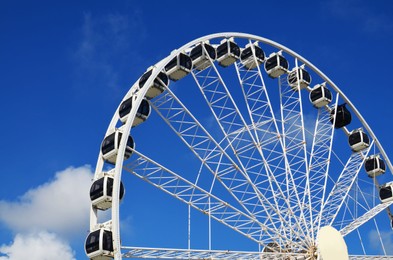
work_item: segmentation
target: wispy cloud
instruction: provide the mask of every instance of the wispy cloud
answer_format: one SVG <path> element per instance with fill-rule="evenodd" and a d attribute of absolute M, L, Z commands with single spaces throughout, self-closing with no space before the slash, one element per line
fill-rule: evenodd
<path fill-rule="evenodd" d="M 385 9 L 382 3 L 374 2 L 350 0 L 345 1 L 337 0 L 329 0 L 331 1 L 322 2 L 323 9 L 328 11 L 332 14 L 340 19 L 346 20 L 350 19 L 357 23 L 363 31 L 370 33 L 374 33 L 392 31 L 393 29 L 393 21 L 392 17 L 384 13 Z M 374 9 L 369 6 L 373 3 L 377 5 L 379 4 L 381 5 L 378 12 Z"/>
<path fill-rule="evenodd" d="M 140 44 L 145 37 L 146 33 L 143 25 L 142 16 L 138 11 L 134 11 L 131 15 L 118 14 L 94 15 L 90 13 L 85 13 L 83 19 L 83 23 L 80 30 L 80 39 L 72 53 L 72 58 L 76 65 L 75 71 L 78 81 L 82 82 L 87 91 L 107 89 L 114 94 L 113 91 L 120 91 L 121 85 L 121 79 L 127 70 L 129 71 L 135 61 L 143 59 L 133 50 L 136 44 Z"/>

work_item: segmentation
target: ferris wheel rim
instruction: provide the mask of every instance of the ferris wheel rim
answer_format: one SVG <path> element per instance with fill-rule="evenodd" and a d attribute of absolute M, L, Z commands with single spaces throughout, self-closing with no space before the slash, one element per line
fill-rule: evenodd
<path fill-rule="evenodd" d="M 227 38 L 232 37 L 248 39 L 262 42 L 276 48 L 284 51 L 300 61 L 316 73 L 336 91 L 345 102 L 353 111 L 367 131 L 375 141 L 391 172 L 393 172 L 393 166 L 383 147 L 367 122 L 355 106 L 338 86 L 328 77 L 312 63 L 296 52 L 281 44 L 269 39 L 259 36 L 247 33 L 231 32 L 223 32 L 221 33 L 216 33 L 203 36 L 196 39 L 185 44 L 179 48 L 174 50 L 166 57 L 162 59 L 154 65 L 155 69 L 150 77 L 146 82 L 145 85 L 151 84 L 155 77 L 164 69 L 168 62 L 180 53 L 201 42 L 218 38 Z M 120 105 L 119 105 L 107 129 L 106 134 L 113 129 L 118 118 L 117 113 L 119 109 Z M 123 100 L 133 92 L 137 87 L 138 79 L 124 96 Z M 148 89 L 142 89 L 138 91 L 140 95 L 144 96 Z M 136 116 L 131 113 L 130 111 L 131 118 L 132 117 Z M 128 130 L 127 126 L 124 130 Z M 136 101 L 138 105 L 140 102 Z"/>
<path fill-rule="evenodd" d="M 310 62 L 297 53 L 282 45 L 271 40 L 258 36 L 250 34 L 234 32 L 226 32 L 207 35 L 196 39 L 171 52 L 171 54 L 158 62 L 154 67 L 151 75 L 145 83 L 145 86 L 149 86 L 170 61 L 180 53 L 185 51 L 198 43 L 219 38 L 227 38 L 231 37 L 248 39 L 261 42 L 281 50 L 302 62 L 313 71 L 317 74 L 334 89 L 337 93 L 350 107 L 377 145 L 389 168 L 393 173 L 393 167 L 382 146 L 364 118 L 352 103 L 338 87 L 338 86 L 316 67 Z M 116 159 L 114 174 L 113 198 L 112 205 L 112 230 L 114 235 L 115 247 L 115 259 L 121 259 L 119 207 L 120 182 L 122 173 L 126 143 L 125 138 L 120 141 L 118 157 Z M 124 96 L 123 100 L 136 93 L 137 97 L 135 101 L 136 106 L 133 106 L 125 123 L 122 127 L 123 133 L 130 134 L 131 132 L 132 122 L 136 115 L 137 109 L 149 88 L 138 88 L 138 79 Z M 120 106 L 119 105 L 107 129 L 106 134 L 114 130 L 117 122 L 119 118 L 118 113 Z M 95 173 L 95 177 L 100 172 L 102 172 L 104 161 L 100 152 L 98 159 Z M 90 216 L 91 229 L 93 224 L 97 224 L 96 214 L 92 208 Z"/>

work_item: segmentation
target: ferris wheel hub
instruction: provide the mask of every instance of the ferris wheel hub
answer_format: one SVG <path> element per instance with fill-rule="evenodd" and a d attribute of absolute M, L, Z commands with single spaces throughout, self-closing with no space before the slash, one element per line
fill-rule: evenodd
<path fill-rule="evenodd" d="M 317 248 L 319 259 L 328 260 L 345 260 L 349 259 L 348 253 L 347 246 L 340 232 L 331 226 L 323 226 L 319 231 L 317 237 Z"/>

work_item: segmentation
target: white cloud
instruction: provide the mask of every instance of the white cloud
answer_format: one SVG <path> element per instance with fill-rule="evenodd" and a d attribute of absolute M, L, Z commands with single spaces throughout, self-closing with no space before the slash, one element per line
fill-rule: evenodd
<path fill-rule="evenodd" d="M 38 232 L 40 233 L 21 234 L 17 234 L 14 239 L 13 243 L 9 245 L 4 245 L 0 246 L 0 260 L 54 260 L 52 259 L 61 260 L 75 260 L 74 253 L 68 244 L 57 237 L 55 234 L 46 232 Z"/>
<path fill-rule="evenodd" d="M 328 10 L 334 15 L 341 19 L 350 20 L 355 22 L 360 28 L 366 32 L 371 33 L 378 33 L 391 31 L 393 28 L 393 22 L 390 16 L 384 13 L 384 9 L 382 5 L 380 9 L 377 11 L 370 7 L 368 1 L 364 3 L 354 0 L 345 1 L 337 0 L 331 0 L 329 1 L 321 2 L 321 4 L 324 8 L 324 10 Z"/>
<path fill-rule="evenodd" d="M 50 232 L 54 232 L 64 238 L 70 238 L 86 234 L 88 229 L 89 213 L 90 206 L 89 191 L 93 174 L 91 170 L 88 166 L 75 168 L 71 167 L 57 173 L 54 179 L 38 187 L 28 191 L 16 201 L 0 201 L 0 222 L 2 222 L 15 233 L 38 231 L 45 230 Z"/>

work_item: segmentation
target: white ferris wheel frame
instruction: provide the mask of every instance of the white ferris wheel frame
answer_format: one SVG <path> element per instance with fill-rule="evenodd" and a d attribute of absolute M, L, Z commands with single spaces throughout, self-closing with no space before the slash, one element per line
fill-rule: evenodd
<path fill-rule="evenodd" d="M 226 32 L 222 33 L 211 34 L 194 40 L 171 52 L 171 54 L 157 63 L 154 67 L 152 73 L 145 83 L 144 86 L 150 86 L 161 71 L 163 71 L 167 63 L 179 54 L 187 50 L 191 47 L 199 43 L 218 38 L 227 38 L 231 37 L 240 38 L 256 41 L 266 44 L 283 51 L 303 63 L 330 85 L 351 109 L 371 137 L 384 159 L 389 169 L 393 174 L 393 167 L 385 151 L 374 133 L 360 113 L 352 103 L 338 87 L 338 86 L 316 67 L 310 62 L 299 54 L 284 46 L 271 40 L 251 34 L 234 32 Z M 122 259 L 121 251 L 120 234 L 119 203 L 120 185 L 127 138 L 121 138 L 114 170 L 114 177 L 112 198 L 111 219 L 111 230 L 113 235 L 114 247 L 114 259 L 118 260 Z M 133 105 L 126 121 L 122 128 L 122 132 L 126 135 L 130 134 L 133 121 L 136 115 L 139 106 L 149 88 L 139 88 L 137 80 L 127 93 L 123 99 L 124 100 L 132 95 L 137 94 L 134 105 Z M 90 217 L 90 230 L 93 230 L 100 226 L 97 222 L 98 220 L 97 209 L 91 206 Z M 111 120 L 105 135 L 106 136 L 115 130 L 116 125 L 119 119 L 118 111 L 120 107 L 120 104 Z M 95 172 L 95 178 L 103 171 L 104 163 L 101 150 L 97 162 Z M 215 251 L 216 255 L 225 254 L 224 252 Z M 252 254 L 243 254 L 252 260 Z M 342 128 L 348 136 L 350 132 L 345 128 Z M 361 256 L 361 259 L 368 259 L 367 256 Z M 136 253 L 139 249 L 133 248 Z M 190 253 L 190 250 L 184 253 Z M 379 259 L 385 259 L 384 257 Z M 140 250 L 143 251 L 142 247 Z"/>

